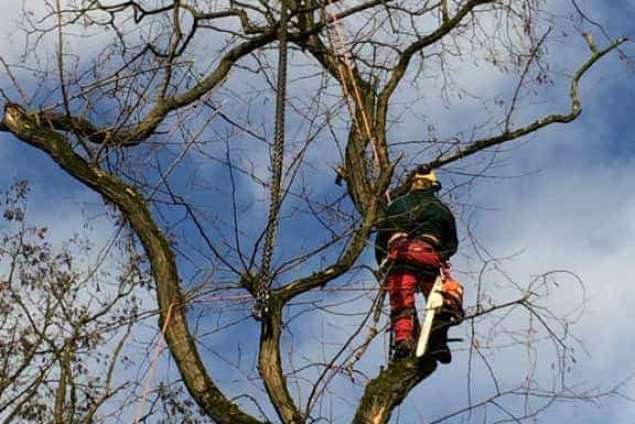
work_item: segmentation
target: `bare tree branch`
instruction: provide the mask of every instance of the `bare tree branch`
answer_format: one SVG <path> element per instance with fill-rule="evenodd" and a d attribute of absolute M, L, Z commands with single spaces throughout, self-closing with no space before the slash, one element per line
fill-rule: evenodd
<path fill-rule="evenodd" d="M 583 64 L 575 73 L 571 81 L 569 94 L 571 102 L 571 108 L 569 114 L 553 114 L 537 120 L 523 127 L 508 131 L 496 136 L 471 142 L 471 143 L 455 152 L 444 156 L 429 163 L 430 167 L 437 168 L 464 158 L 490 147 L 512 140 L 516 139 L 539 130 L 555 123 L 569 123 L 576 119 L 582 111 L 581 101 L 579 97 L 579 82 L 586 72 L 601 58 L 627 41 L 629 40 L 625 38 L 621 38 L 602 50 L 596 51 L 592 54 L 588 61 Z"/>
<path fill-rule="evenodd" d="M 179 278 L 173 254 L 167 241 L 154 222 L 140 193 L 100 169 L 88 164 L 85 160 L 75 153 L 62 136 L 53 130 L 39 126 L 35 118 L 25 113 L 19 105 L 10 104 L 5 106 L 4 123 L 16 137 L 45 152 L 73 177 L 83 182 L 118 206 L 133 228 L 144 246 L 153 266 L 152 270 L 157 284 L 157 297 L 160 309 L 160 326 L 166 325 L 165 338 L 191 395 L 208 414 L 220 423 L 256 423 L 260 421 L 243 412 L 223 395 L 210 378 L 199 356 L 188 328 L 185 313 L 185 305 L 179 285 Z M 165 322 L 169 309 L 172 309 L 170 322 Z"/>

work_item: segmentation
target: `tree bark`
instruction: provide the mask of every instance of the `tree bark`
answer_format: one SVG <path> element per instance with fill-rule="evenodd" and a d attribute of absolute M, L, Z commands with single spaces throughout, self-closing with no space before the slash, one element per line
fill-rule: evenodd
<path fill-rule="evenodd" d="M 368 383 L 352 423 L 357 424 L 382 424 L 388 422 L 394 409 L 402 403 L 412 389 L 436 370 L 437 364 L 434 358 L 425 358 L 420 361 L 414 358 L 397 361 L 392 363 L 375 378 Z"/>
<path fill-rule="evenodd" d="M 253 424 L 261 422 L 244 412 L 235 404 L 225 397 L 209 376 L 203 364 L 187 324 L 185 303 L 180 290 L 180 281 L 174 257 L 169 243 L 154 221 L 146 203 L 140 193 L 115 177 L 88 163 L 80 156 L 76 154 L 63 136 L 53 129 L 41 126 L 33 116 L 28 114 L 18 105 L 7 103 L 2 125 L 23 141 L 45 152 L 63 169 L 72 176 L 99 193 L 116 205 L 132 227 L 139 238 L 149 259 L 156 284 L 156 291 L 159 307 L 159 328 L 165 327 L 164 337 L 183 378 L 185 384 L 192 397 L 203 410 L 218 423 L 229 424 Z"/>

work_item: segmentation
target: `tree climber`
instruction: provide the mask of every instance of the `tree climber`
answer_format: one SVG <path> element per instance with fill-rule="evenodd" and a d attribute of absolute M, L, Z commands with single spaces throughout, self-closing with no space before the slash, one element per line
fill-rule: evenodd
<path fill-rule="evenodd" d="M 378 224 L 375 250 L 377 262 L 385 265 L 387 272 L 384 285 L 389 294 L 391 311 L 392 350 L 394 359 L 409 357 L 414 350 L 419 328 L 415 306 L 415 290 L 422 290 L 427 299 L 437 275 L 442 272 L 444 279 L 442 293 L 444 300 L 442 311 L 435 316 L 429 344 L 429 353 L 440 362 L 446 364 L 451 362 L 451 354 L 447 344 L 447 334 L 449 326 L 460 323 L 464 315 L 462 305 L 463 287 L 450 276 L 448 259 L 456 252 L 458 245 L 455 220 L 449 208 L 438 199 L 435 194 L 441 187 L 434 172 L 425 166 L 419 166 L 410 180 L 410 189 L 408 193 L 398 198 L 387 207 L 384 219 Z"/>

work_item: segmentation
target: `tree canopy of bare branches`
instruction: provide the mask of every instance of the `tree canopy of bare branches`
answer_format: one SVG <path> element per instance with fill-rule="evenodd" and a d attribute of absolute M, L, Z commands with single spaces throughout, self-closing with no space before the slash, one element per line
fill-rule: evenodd
<path fill-rule="evenodd" d="M 413 389 L 437 370 L 435 359 L 391 361 L 370 377 L 362 368 L 368 350 L 379 344 L 382 321 L 376 279 L 363 258 L 386 203 L 402 192 L 413 165 L 426 164 L 441 171 L 483 172 L 475 163 L 493 161 L 500 145 L 521 140 L 549 126 L 573 122 L 582 113 L 581 85 L 587 72 L 609 54 L 619 54 L 626 38 L 594 40 L 588 33 L 584 39 L 586 53 L 569 72 L 562 103 L 539 110 L 538 117 L 527 111 L 528 100 L 558 77 L 551 52 L 585 20 L 570 2 L 559 2 L 558 7 L 571 8 L 574 18 L 563 17 L 542 0 L 347 1 L 343 0 L 222 1 L 218 0 L 48 0 L 42 3 L 26 1 L 21 25 L 25 38 L 24 52 L 14 60 L 2 58 L 4 111 L 0 130 L 41 151 L 76 181 L 102 196 L 105 204 L 114 208 L 150 273 L 159 316 L 157 325 L 182 384 L 201 415 L 219 423 L 261 423 L 276 419 L 283 423 L 326 422 L 385 423 Z M 100 343 L 91 340 L 104 324 L 73 303 L 73 279 L 60 256 L 26 272 L 37 290 L 50 290 L 54 297 L 33 299 L 45 317 L 3 327 L 4 370 L 0 390 L 0 407 L 10 404 L 24 418 L 16 404 L 29 397 L 21 393 L 2 394 L 7 383 L 20 378 L 43 379 L 54 369 L 57 383 L 32 386 L 54 392 L 54 408 L 42 406 L 41 414 L 53 414 L 58 422 L 92 422 L 117 388 L 77 387 L 69 375 L 77 375 L 81 355 Z M 488 304 L 479 297 L 467 320 L 472 332 L 481 317 L 522 313 L 553 342 L 559 363 L 554 372 L 562 376 L 571 355 L 566 346 L 567 320 L 541 307 L 538 296 L 550 291 L 551 273 L 517 288 L 517 296 L 506 302 Z M 470 96 L 460 80 L 475 63 L 484 64 L 505 77 L 511 89 L 465 128 L 437 133 L 437 123 L 426 121 L 422 99 L 450 109 Z M 322 360 L 298 356 L 294 342 L 305 314 L 342 314 L 344 337 L 321 336 L 329 353 Z M 570 396 L 565 380 L 544 394 L 530 384 L 498 392 L 489 400 L 468 406 L 472 409 L 516 396 L 539 400 Z M 279 178 L 272 178 L 276 165 L 274 130 L 285 124 L 272 110 L 277 92 L 287 108 L 286 134 Z M 350 417 L 323 407 L 334 386 L 346 383 L 360 391 L 344 391 Z M 279 47 L 287 45 L 288 67 L 287 95 L 276 84 Z M 59 314 L 67 314 L 64 344 L 52 343 L 46 331 Z M 220 353 L 212 327 L 229 331 L 239 348 Z M 266 311 L 257 322 L 250 313 L 262 285 L 269 288 Z M 359 288 L 355 314 L 339 303 L 338 292 Z M 403 115 L 417 116 L 416 141 L 401 128 Z M 6 252 L 9 256 L 27 259 L 24 239 Z M 511 422 L 533 417 L 539 407 L 523 414 L 504 412 Z M 265 213 L 271 194 L 281 202 L 279 211 Z M 41 346 L 47 346 L 46 360 L 31 368 Z M 66 287 L 42 287 L 49 279 L 68 281 Z M 23 309 L 20 316 L 31 314 L 29 307 L 18 302 L 6 307 Z M 10 277 L 1 296 L 14 296 Z M 113 365 L 118 361 L 117 344 L 107 358 Z M 258 372 L 239 360 L 243 350 Z M 472 339 L 469 355 L 483 355 Z M 135 285 L 122 282 L 120 290 L 138 290 Z M 331 183 L 337 177 L 345 184 L 342 188 Z M 242 376 L 239 389 L 230 381 Z"/>

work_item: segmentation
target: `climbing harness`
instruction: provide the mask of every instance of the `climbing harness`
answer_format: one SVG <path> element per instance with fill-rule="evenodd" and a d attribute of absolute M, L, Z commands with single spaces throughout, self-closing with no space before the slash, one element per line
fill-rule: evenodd
<path fill-rule="evenodd" d="M 282 197 L 282 177 L 284 154 L 285 128 L 285 114 L 286 98 L 288 42 L 287 38 L 288 22 L 288 10 L 286 0 L 280 0 L 280 6 L 279 47 L 277 77 L 277 85 L 275 119 L 275 137 L 271 152 L 272 174 L 272 180 L 270 188 L 270 202 L 267 226 L 258 283 L 256 289 L 256 303 L 252 312 L 255 318 L 260 319 L 269 312 L 272 279 L 271 272 L 271 265 L 279 219 L 279 215 Z"/>

